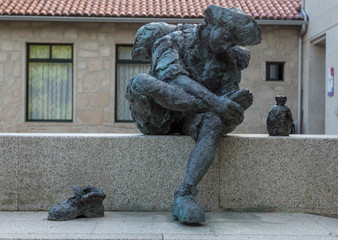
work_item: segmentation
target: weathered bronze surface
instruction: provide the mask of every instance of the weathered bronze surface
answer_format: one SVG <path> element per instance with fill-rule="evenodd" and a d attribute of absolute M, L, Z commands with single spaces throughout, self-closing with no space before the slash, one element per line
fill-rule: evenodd
<path fill-rule="evenodd" d="M 62 221 L 69 220 L 76 218 L 81 216 L 90 218 L 97 217 L 104 217 L 104 210 L 103 201 L 106 196 L 100 189 L 94 187 L 88 186 L 79 189 L 76 185 L 72 187 L 74 192 L 74 197 L 70 198 L 62 203 L 54 205 L 49 211 L 48 220 Z"/>
<path fill-rule="evenodd" d="M 286 106 L 285 105 L 287 98 L 286 96 L 277 96 L 275 97 L 277 104 L 272 107 L 269 112 L 267 119 L 267 129 L 270 136 L 288 136 L 291 132 L 293 126 L 293 122 L 291 110 Z"/>
<path fill-rule="evenodd" d="M 252 94 L 246 89 L 239 90 L 239 83 L 241 79 L 241 71 L 248 66 L 250 57 L 249 50 L 241 46 L 255 45 L 261 43 L 261 31 L 256 22 L 242 11 L 235 8 L 226 8 L 210 5 L 205 12 L 205 22 L 198 25 L 185 24 L 176 26 L 163 23 L 150 23 L 140 28 L 137 33 L 133 51 L 133 59 L 141 61 L 151 61 L 151 69 L 149 73 L 135 76 L 129 83 L 126 96 L 130 103 L 130 110 L 137 126 L 143 134 L 163 135 L 176 133 L 190 135 L 195 140 L 196 144 L 188 159 L 184 181 L 176 191 L 173 206 L 173 216 L 183 223 L 197 223 L 205 221 L 204 210 L 196 204 L 195 196 L 197 192 L 196 187 L 209 168 L 214 159 L 218 143 L 223 135 L 232 131 L 242 122 L 244 117 L 243 113 L 252 103 L 253 99 Z"/>

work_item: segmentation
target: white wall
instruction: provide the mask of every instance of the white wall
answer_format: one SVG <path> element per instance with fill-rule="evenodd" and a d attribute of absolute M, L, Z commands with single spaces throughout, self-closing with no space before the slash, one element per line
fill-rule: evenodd
<path fill-rule="evenodd" d="M 333 67 L 335 71 L 334 82 L 334 96 L 330 97 L 326 94 L 325 107 L 325 134 L 338 134 L 338 26 L 336 22 L 336 25 L 330 29 L 326 33 L 326 79 L 328 79 L 328 68 Z M 326 90 L 328 83 L 326 80 Z M 338 3 L 337 6 L 338 8 Z"/>
<path fill-rule="evenodd" d="M 331 134 L 338 134 L 338 43 L 338 0 L 305 0 L 305 10 L 309 17 L 309 23 L 307 31 L 303 39 L 304 44 L 303 69 L 303 133 L 322 134 L 320 133 Z M 328 70 L 330 66 L 335 68 L 335 76 L 334 81 L 335 91 L 334 96 L 329 97 L 327 91 L 327 86 Z"/>

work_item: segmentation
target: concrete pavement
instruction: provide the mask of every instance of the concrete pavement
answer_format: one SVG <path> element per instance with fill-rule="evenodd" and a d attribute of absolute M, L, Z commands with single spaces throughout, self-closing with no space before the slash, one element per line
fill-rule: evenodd
<path fill-rule="evenodd" d="M 89 219 L 85 218 L 80 218 L 69 221 L 60 222 L 50 221 L 47 220 L 47 212 L 18 212 L 0 212 L 0 240 L 17 239 L 60 239 L 64 240 L 69 239 L 99 239 L 120 239 L 133 240 L 131 239 L 158 240 L 183 240 L 187 239 L 202 240 L 210 239 L 215 240 L 239 240 L 250 239 L 265 240 L 269 239 L 284 240 L 338 240 L 338 219 L 302 213 L 237 213 L 233 212 L 211 213 L 207 213 L 206 218 L 206 223 L 194 226 L 180 224 L 172 218 L 171 213 L 165 212 L 105 212 L 105 217 Z"/>

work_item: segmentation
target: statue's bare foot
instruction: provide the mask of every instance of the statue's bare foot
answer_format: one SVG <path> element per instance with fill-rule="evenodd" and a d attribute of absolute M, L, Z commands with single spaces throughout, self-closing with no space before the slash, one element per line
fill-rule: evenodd
<path fill-rule="evenodd" d="M 205 220 L 205 215 L 204 211 L 196 202 L 195 197 L 197 193 L 197 191 L 195 187 L 191 185 L 186 184 L 182 184 L 175 192 L 175 197 L 174 202 L 172 207 L 172 211 L 173 215 L 179 222 L 184 223 L 190 223 L 188 224 L 204 222 Z"/>

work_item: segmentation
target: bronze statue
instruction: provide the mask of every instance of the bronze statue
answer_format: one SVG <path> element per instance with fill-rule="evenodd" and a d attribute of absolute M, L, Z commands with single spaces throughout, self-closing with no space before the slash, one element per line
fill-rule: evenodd
<path fill-rule="evenodd" d="M 249 51 L 241 46 L 255 45 L 261 43 L 261 32 L 258 24 L 241 10 L 234 8 L 224 8 L 210 4 L 205 12 L 205 22 L 198 25 L 185 24 L 176 26 L 163 23 L 150 23 L 140 28 L 137 33 L 132 55 L 134 60 L 147 61 L 151 60 L 151 71 L 147 74 L 139 74 L 131 80 L 128 86 L 126 96 L 130 103 L 131 114 L 141 132 L 145 134 L 162 135 L 178 133 L 189 135 L 195 140 L 196 144 L 190 155 L 187 163 L 184 181 L 175 192 L 173 207 L 173 216 L 183 223 L 197 223 L 205 221 L 204 210 L 196 203 L 197 185 L 205 174 L 213 161 L 219 141 L 223 135 L 232 131 L 243 121 L 243 113 L 252 103 L 253 99 L 252 94 L 246 89 L 239 90 L 239 83 L 241 79 L 241 71 L 248 66 L 250 55 Z"/>

